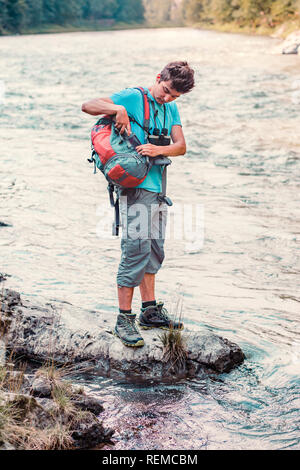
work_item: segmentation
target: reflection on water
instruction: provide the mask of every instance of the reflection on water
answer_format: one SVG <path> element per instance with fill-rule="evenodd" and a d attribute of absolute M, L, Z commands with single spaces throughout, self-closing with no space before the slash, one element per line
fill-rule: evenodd
<path fill-rule="evenodd" d="M 106 96 L 126 86 L 149 85 L 166 61 L 187 58 L 197 70 L 197 89 L 177 100 L 189 151 L 185 157 L 174 158 L 169 173 L 169 194 L 176 205 L 192 202 L 204 206 L 204 245 L 193 250 L 182 240 L 168 240 L 164 267 L 158 275 L 157 294 L 168 305 L 178 291 L 183 299 L 185 321 L 190 329 L 207 328 L 236 342 L 244 349 L 247 357 L 245 364 L 230 374 L 172 385 L 137 386 L 101 379 L 86 380 L 86 385 L 106 402 L 105 420 L 116 429 L 116 448 L 264 449 L 299 448 L 299 301 L 299 222 L 300 148 L 298 133 L 300 119 L 295 86 L 300 75 L 299 57 L 295 56 L 276 56 L 272 51 L 278 41 L 263 37 L 242 36 L 186 29 L 168 29 L 10 37 L 0 37 L 1 80 L 5 82 L 5 103 L 1 107 L 0 124 L 1 152 L 0 169 L 1 221 L 12 226 L 0 226 L 1 271 L 13 274 L 5 283 L 27 296 L 59 299 L 94 310 L 101 309 L 114 316 L 117 308 L 115 281 L 120 252 L 118 240 L 99 239 L 95 233 L 101 217 L 97 208 L 108 206 L 105 180 L 99 174 L 95 176 L 85 159 L 89 156 L 89 131 L 95 119 L 81 113 L 81 102 L 97 96 Z M 133 307 L 139 309 L 139 297 L 136 293 Z M 126 56 L 119 48 L 126 42 Z"/>

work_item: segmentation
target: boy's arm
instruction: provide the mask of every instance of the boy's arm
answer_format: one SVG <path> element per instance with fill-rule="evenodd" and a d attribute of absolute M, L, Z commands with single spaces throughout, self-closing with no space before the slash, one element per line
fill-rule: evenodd
<path fill-rule="evenodd" d="M 116 121 L 115 125 L 120 131 L 122 134 L 126 128 L 128 134 L 131 134 L 130 123 L 129 118 L 126 110 L 124 106 L 120 105 L 116 105 L 110 98 L 106 97 L 107 98 L 99 98 L 91 100 L 82 104 L 82 111 L 88 114 L 93 115 L 99 115 L 103 114 L 108 115 L 115 115 Z"/>

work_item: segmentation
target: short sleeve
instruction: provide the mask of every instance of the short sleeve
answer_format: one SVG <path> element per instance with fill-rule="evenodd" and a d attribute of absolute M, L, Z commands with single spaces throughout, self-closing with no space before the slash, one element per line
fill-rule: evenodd
<path fill-rule="evenodd" d="M 124 106 L 127 112 L 128 113 L 132 115 L 134 114 L 140 102 L 140 93 L 139 91 L 132 88 L 127 88 L 110 96 L 110 98 L 114 103 L 115 104 Z"/>
<path fill-rule="evenodd" d="M 177 125 L 182 126 L 182 125 L 179 113 L 178 108 L 176 103 L 172 103 L 173 107 L 172 112 L 172 118 L 173 116 L 172 122 L 172 126 L 175 125 Z"/>

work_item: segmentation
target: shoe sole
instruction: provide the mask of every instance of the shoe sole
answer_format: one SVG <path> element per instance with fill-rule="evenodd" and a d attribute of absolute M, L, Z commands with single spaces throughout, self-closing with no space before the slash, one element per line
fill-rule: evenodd
<path fill-rule="evenodd" d="M 183 326 L 180 328 L 173 328 L 162 326 L 145 326 L 142 324 L 138 322 L 138 326 L 139 325 L 141 329 L 146 330 L 148 330 L 156 328 L 166 330 L 174 329 L 172 330 L 176 331 L 180 331 L 184 330 L 184 326 Z"/>
<path fill-rule="evenodd" d="M 140 340 L 135 343 L 129 343 L 124 340 L 114 331 L 113 330 L 113 335 L 120 339 L 123 344 L 129 347 L 140 347 L 144 346 L 144 340 Z"/>

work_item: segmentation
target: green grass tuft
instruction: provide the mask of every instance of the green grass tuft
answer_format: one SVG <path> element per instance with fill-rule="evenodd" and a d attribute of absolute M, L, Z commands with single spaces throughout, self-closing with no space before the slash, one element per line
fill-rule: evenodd
<path fill-rule="evenodd" d="M 187 356 L 186 337 L 181 330 L 171 328 L 168 330 L 166 330 L 161 334 L 159 336 L 164 348 L 164 357 L 166 361 L 170 363 L 170 367 L 174 367 L 179 370 L 184 368 Z M 175 311 L 173 315 L 171 312 L 171 316 L 173 316 L 175 321 L 183 322 L 182 318 L 183 316 L 182 314 L 183 304 L 182 300 L 179 296 L 175 302 Z"/>

